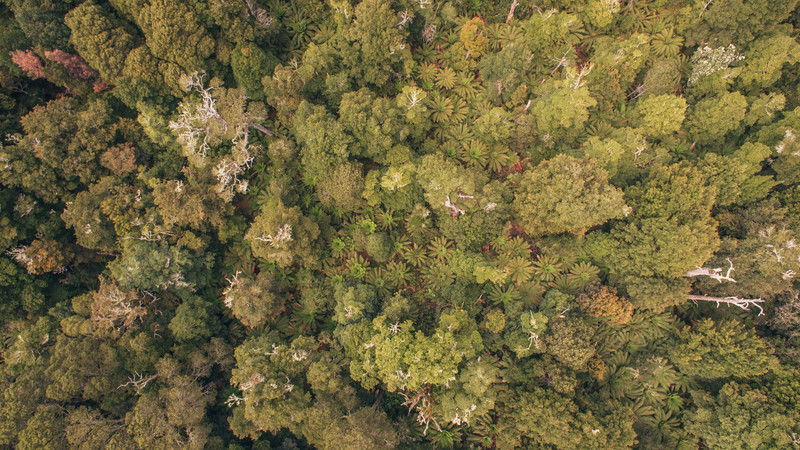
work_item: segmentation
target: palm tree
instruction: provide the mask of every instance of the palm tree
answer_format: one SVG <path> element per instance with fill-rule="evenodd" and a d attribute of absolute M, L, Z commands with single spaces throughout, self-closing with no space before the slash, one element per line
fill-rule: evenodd
<path fill-rule="evenodd" d="M 422 272 L 422 277 L 425 283 L 432 289 L 437 290 L 444 288 L 452 284 L 455 279 L 455 274 L 451 268 L 442 261 L 434 261 L 425 267 Z"/>
<path fill-rule="evenodd" d="M 455 86 L 453 88 L 453 92 L 461 98 L 465 100 L 472 100 L 480 92 L 479 85 L 475 82 L 475 78 L 474 74 L 466 72 L 461 72 L 458 76 Z"/>
<path fill-rule="evenodd" d="M 432 92 L 429 98 L 429 105 L 432 110 L 432 120 L 438 123 L 448 121 L 452 116 L 454 107 L 451 100 L 437 92 Z"/>
<path fill-rule="evenodd" d="M 420 266 L 427 260 L 425 249 L 414 242 L 411 247 L 403 253 L 403 258 L 411 264 L 416 267 Z"/>
<path fill-rule="evenodd" d="M 429 63 L 423 63 L 418 66 L 418 78 L 424 82 L 434 82 L 436 78 L 438 73 L 438 69 L 435 64 Z"/>
<path fill-rule="evenodd" d="M 457 76 L 454 70 L 448 66 L 444 68 L 440 68 L 436 76 L 436 86 L 448 90 L 452 89 L 456 84 L 457 80 Z"/>
<path fill-rule="evenodd" d="M 529 259 L 524 257 L 517 256 L 510 259 L 504 268 L 508 273 L 511 280 L 518 285 L 519 285 L 531 279 L 534 273 L 534 267 Z"/>
<path fill-rule="evenodd" d="M 469 166 L 483 167 L 486 164 L 488 151 L 486 145 L 480 141 L 473 139 L 463 145 L 459 156 L 461 161 L 465 163 Z"/>
<path fill-rule="evenodd" d="M 377 224 L 382 230 L 389 231 L 396 227 L 398 223 L 398 219 L 394 215 L 394 211 L 391 209 L 384 210 L 379 210 L 376 216 Z"/>
<path fill-rule="evenodd" d="M 489 294 L 489 302 L 495 305 L 502 304 L 507 304 L 513 301 L 521 299 L 521 294 L 518 290 L 514 285 L 510 285 L 506 287 L 493 286 Z"/>
<path fill-rule="evenodd" d="M 405 263 L 401 262 L 396 262 L 392 261 L 386 267 L 386 280 L 395 288 L 401 288 L 407 284 L 411 276 L 411 271 Z"/>
<path fill-rule="evenodd" d="M 492 147 L 487 154 L 486 161 L 486 167 L 493 172 L 500 172 L 504 168 L 509 165 L 512 161 L 509 154 L 509 150 L 507 147 L 497 146 L 492 146 Z"/>
<path fill-rule="evenodd" d="M 431 243 L 428 246 L 430 257 L 441 260 L 445 260 L 451 255 L 452 251 L 452 243 L 445 238 L 440 236 L 433 239 Z"/>
<path fill-rule="evenodd" d="M 553 281 L 563 268 L 558 256 L 552 255 L 547 255 L 545 256 L 539 255 L 536 262 L 533 264 L 534 270 L 534 276 L 546 282 Z"/>
<path fill-rule="evenodd" d="M 570 267 L 568 276 L 576 280 L 581 286 L 585 286 L 598 279 L 600 269 L 588 262 L 583 261 L 575 264 Z"/>
<path fill-rule="evenodd" d="M 368 270 L 365 278 L 366 282 L 375 287 L 378 294 L 384 296 L 389 294 L 388 288 L 390 284 L 388 280 L 388 275 L 381 266 Z"/>

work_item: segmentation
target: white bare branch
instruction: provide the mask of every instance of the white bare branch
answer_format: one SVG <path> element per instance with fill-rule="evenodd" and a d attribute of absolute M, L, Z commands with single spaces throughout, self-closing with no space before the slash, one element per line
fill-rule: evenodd
<path fill-rule="evenodd" d="M 449 195 L 448 195 L 444 204 L 444 206 L 452 210 L 451 214 L 454 218 L 460 215 L 465 214 L 465 210 L 459 208 L 451 202 Z"/>
<path fill-rule="evenodd" d="M 716 268 L 713 269 L 698 267 L 695 269 L 689 271 L 683 276 L 690 277 L 707 276 L 721 283 L 725 281 L 736 283 L 736 280 L 731 277 L 731 272 L 736 270 L 735 269 L 729 257 L 725 259 L 729 262 L 729 267 L 725 275 L 722 275 L 722 268 Z"/>
<path fill-rule="evenodd" d="M 275 248 L 281 248 L 281 246 L 293 240 L 292 235 L 292 229 L 290 224 L 284 224 L 278 231 L 275 236 L 268 234 L 266 236 L 258 237 L 254 238 L 259 241 L 266 242 L 271 246 Z"/>
<path fill-rule="evenodd" d="M 518 0 L 513 0 L 512 4 L 511 4 L 509 12 L 506 19 L 505 24 L 507 24 L 511 21 L 514 16 L 514 14 L 515 10 L 519 3 Z"/>
<path fill-rule="evenodd" d="M 221 122 L 223 128 L 227 129 L 225 122 L 216 108 L 216 102 L 211 93 L 213 87 L 203 87 L 203 81 L 204 73 L 196 72 L 183 79 L 184 87 L 189 92 L 196 90 L 201 97 L 199 102 L 187 104 L 183 102 L 179 105 L 180 113 L 177 120 L 169 123 L 169 127 L 177 134 L 178 140 L 190 154 L 198 154 L 203 160 L 210 148 L 209 142 L 210 130 L 209 122 L 213 120 Z"/>
<path fill-rule="evenodd" d="M 142 375 L 137 372 L 134 372 L 134 375 L 130 377 L 128 382 L 120 386 L 116 389 L 121 389 L 131 385 L 136 388 L 136 393 L 140 394 L 142 389 L 144 389 L 149 382 L 159 377 L 159 374 L 155 374 L 150 376 L 146 378 Z"/>
<path fill-rule="evenodd" d="M 247 5 L 250 13 L 262 29 L 268 29 L 272 24 L 274 19 L 263 8 L 255 7 L 251 0 L 244 0 Z"/>
<path fill-rule="evenodd" d="M 748 310 L 751 305 L 759 309 L 758 317 L 764 315 L 764 311 L 760 304 L 766 301 L 760 298 L 754 299 L 742 299 L 734 296 L 728 297 L 716 297 L 701 295 L 688 295 L 687 298 L 695 302 L 700 301 L 712 302 L 716 303 L 718 308 L 721 304 L 732 305 L 738 307 L 744 310 Z"/>

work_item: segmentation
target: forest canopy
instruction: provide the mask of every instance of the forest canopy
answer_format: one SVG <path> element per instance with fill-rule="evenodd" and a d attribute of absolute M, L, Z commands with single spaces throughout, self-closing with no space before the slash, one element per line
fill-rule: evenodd
<path fill-rule="evenodd" d="M 386 448 L 741 449 L 789 448 L 800 445 L 800 250 L 800 59 L 798 0 L 363 0 L 0 0 L 0 448 L 39 449 L 382 449 Z"/>

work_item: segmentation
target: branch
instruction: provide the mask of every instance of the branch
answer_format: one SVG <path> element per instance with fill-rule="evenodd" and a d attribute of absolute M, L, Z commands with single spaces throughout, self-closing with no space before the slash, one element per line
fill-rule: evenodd
<path fill-rule="evenodd" d="M 133 376 L 129 377 L 129 382 L 119 386 L 117 389 L 120 389 L 132 385 L 136 388 L 137 394 L 140 394 L 141 390 L 144 389 L 149 382 L 159 377 L 159 374 L 157 373 L 146 378 L 142 375 L 135 371 Z"/>
<path fill-rule="evenodd" d="M 758 316 L 764 315 L 764 311 L 760 304 L 766 301 L 760 298 L 754 299 L 741 299 L 735 296 L 729 297 L 714 297 L 702 295 L 688 295 L 687 298 L 695 302 L 700 301 L 715 302 L 717 305 L 724 304 L 736 306 L 744 310 L 748 310 L 751 305 L 756 307 L 760 310 Z"/>
<path fill-rule="evenodd" d="M 451 209 L 451 214 L 453 217 L 457 217 L 460 215 L 465 214 L 465 210 L 459 208 L 454 204 L 451 201 L 449 195 L 448 195 L 444 204 L 444 206 Z"/>
<path fill-rule="evenodd" d="M 731 272 L 735 270 L 729 258 L 726 258 L 730 266 L 727 270 L 725 276 L 721 275 L 722 269 L 718 268 L 711 269 L 698 267 L 695 269 L 689 271 L 683 276 L 688 277 L 707 276 L 718 281 L 720 284 L 723 281 L 728 281 L 736 283 L 736 280 L 731 277 Z"/>
<path fill-rule="evenodd" d="M 276 136 L 273 132 L 259 124 L 252 122 L 251 122 L 247 125 L 254 128 L 264 134 L 271 137 L 275 137 Z"/>
<path fill-rule="evenodd" d="M 513 0 L 507 18 L 504 24 L 508 24 L 514 16 L 514 14 L 515 10 L 518 5 L 518 0 Z"/>

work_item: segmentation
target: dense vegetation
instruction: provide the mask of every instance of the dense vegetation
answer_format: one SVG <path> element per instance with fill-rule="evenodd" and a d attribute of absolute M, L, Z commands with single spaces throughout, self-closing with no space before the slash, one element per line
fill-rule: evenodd
<path fill-rule="evenodd" d="M 800 57 L 798 0 L 394 0 L 201 0 L 0 0 L 0 447 L 28 449 L 293 448 L 682 448 L 767 449 L 800 445 L 800 245 Z"/>

